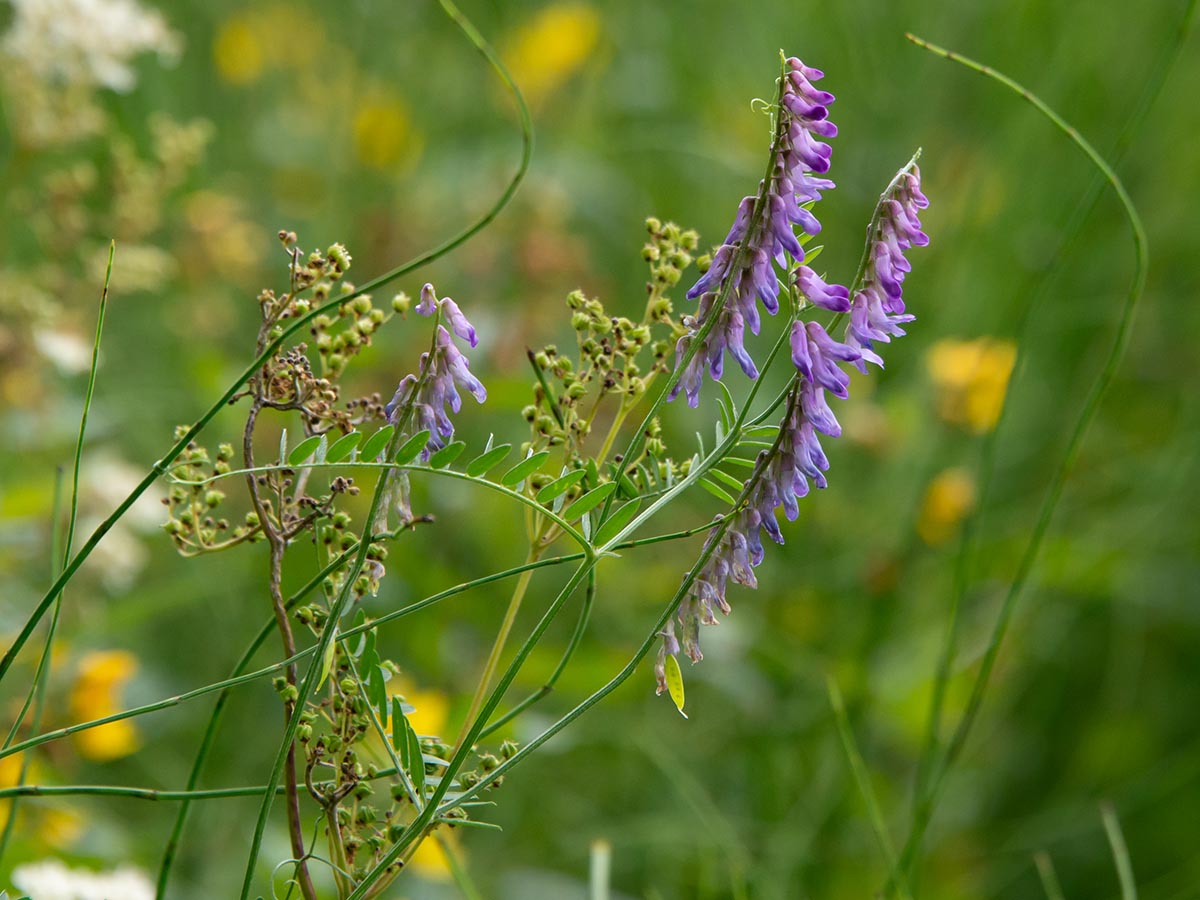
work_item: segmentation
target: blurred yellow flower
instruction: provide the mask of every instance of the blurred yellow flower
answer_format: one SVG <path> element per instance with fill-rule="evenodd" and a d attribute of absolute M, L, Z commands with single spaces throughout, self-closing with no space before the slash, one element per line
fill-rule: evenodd
<path fill-rule="evenodd" d="M 38 833 L 40 840 L 48 846 L 63 849 L 77 842 L 85 830 L 85 820 L 79 812 L 64 808 L 51 808 L 41 807 L 39 811 Z"/>
<path fill-rule="evenodd" d="M 446 852 L 439 839 L 431 836 L 421 842 L 409 861 L 409 865 L 420 877 L 434 881 L 447 882 L 452 879 L 452 872 L 447 857 Z M 447 834 L 447 839 L 453 839 Z"/>
<path fill-rule="evenodd" d="M 126 650 L 88 652 L 80 662 L 77 680 L 70 693 L 70 707 L 72 715 L 77 721 L 88 721 L 114 714 L 121 709 L 120 699 L 123 687 L 136 673 L 138 666 L 136 658 Z M 74 738 L 81 754 L 94 761 L 108 761 L 126 756 L 139 749 L 140 739 L 136 727 L 131 720 L 125 719 L 80 732 Z"/>
<path fill-rule="evenodd" d="M 213 46 L 214 60 L 219 76 L 229 84 L 246 85 L 255 82 L 270 68 L 304 70 L 312 65 L 313 57 L 324 48 L 325 35 L 318 19 L 314 16 L 297 11 L 286 3 L 276 3 L 261 9 L 236 14 L 225 20 L 220 26 Z"/>
<path fill-rule="evenodd" d="M 936 546 L 944 543 L 952 537 L 962 520 L 975 505 L 975 485 L 971 474 L 962 468 L 950 468 L 939 473 L 928 485 L 916 525 L 919 536 L 929 545 Z"/>
<path fill-rule="evenodd" d="M 255 21 L 249 15 L 237 15 L 225 21 L 218 30 L 213 49 L 215 65 L 219 76 L 228 83 L 238 85 L 251 84 L 260 77 L 265 67 L 264 50 Z"/>
<path fill-rule="evenodd" d="M 966 427 L 979 434 L 986 433 L 995 427 L 1004 403 L 1008 383 L 1016 358 L 1016 346 L 1010 341 L 985 337 L 970 341 L 947 339 L 935 343 L 926 356 L 927 368 L 938 393 L 938 412 L 946 421 Z"/>
<path fill-rule="evenodd" d="M 355 109 L 352 121 L 352 130 L 355 154 L 360 163 L 380 169 L 389 169 L 401 159 L 410 142 L 410 123 L 407 109 L 400 99 L 392 94 L 381 92 L 361 99 Z"/>
<path fill-rule="evenodd" d="M 600 33 L 600 17 L 593 7 L 580 3 L 554 3 L 541 10 L 535 17 L 520 28 L 509 40 L 504 59 L 515 81 L 531 103 L 537 103 L 558 87 L 572 74 L 577 71 L 595 48 Z"/>
<path fill-rule="evenodd" d="M 449 710 L 449 701 L 445 694 L 435 690 L 421 690 L 416 688 L 408 681 L 394 679 L 389 686 L 390 692 L 401 695 L 415 710 L 407 716 L 417 734 L 423 736 L 444 736 Z"/>

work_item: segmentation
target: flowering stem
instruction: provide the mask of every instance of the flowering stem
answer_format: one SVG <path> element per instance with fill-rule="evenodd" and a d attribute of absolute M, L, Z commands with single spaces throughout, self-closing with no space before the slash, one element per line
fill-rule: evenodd
<path fill-rule="evenodd" d="M 704 340 L 717 324 L 734 286 L 738 279 L 732 276 L 726 279 L 712 308 L 712 313 L 692 338 L 684 355 L 677 363 L 648 410 L 622 456 L 623 461 L 635 460 L 640 455 L 648 429 L 672 390 L 683 375 L 692 360 L 702 347 Z M 764 227 L 761 222 L 761 215 L 769 188 L 779 146 L 786 132 L 784 117 L 780 116 L 776 124 L 765 173 L 749 219 L 751 229 Z M 730 266 L 730 272 L 737 273 L 743 269 L 748 259 L 749 249 L 754 243 L 753 234 L 748 229 Z M 786 63 L 781 61 L 778 98 L 776 103 L 781 103 L 786 80 Z M 610 496 L 604 507 L 606 511 L 611 506 L 612 500 Z"/>
<path fill-rule="evenodd" d="M 908 839 L 900 860 L 901 872 L 909 876 L 920 852 L 920 846 L 947 773 L 960 754 L 980 709 L 998 653 L 1019 598 L 1038 555 L 1066 481 L 1073 467 L 1088 428 L 1118 368 L 1131 334 L 1133 316 L 1144 289 L 1148 259 L 1147 240 L 1140 216 L 1119 177 L 1086 139 L 1041 100 L 1015 81 L 993 69 L 908 34 L 908 39 L 919 46 L 950 61 L 958 63 L 998 82 L 1023 97 L 1077 145 L 1102 174 L 1115 191 L 1130 225 L 1135 253 L 1135 271 L 1122 309 L 1113 344 L 1073 427 L 1064 453 L 1051 480 L 1032 531 L 1000 609 L 964 712 L 938 764 L 932 768 L 926 791 L 915 802 Z"/>

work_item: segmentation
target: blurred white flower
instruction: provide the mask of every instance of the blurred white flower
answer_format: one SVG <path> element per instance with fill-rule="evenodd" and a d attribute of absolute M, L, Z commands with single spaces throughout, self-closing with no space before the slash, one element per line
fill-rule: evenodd
<path fill-rule="evenodd" d="M 142 871 L 132 867 L 121 867 L 109 872 L 94 872 L 82 869 L 71 869 L 58 860 L 46 860 L 19 866 L 12 873 L 13 883 L 33 900 L 153 900 L 155 892 L 150 880 Z"/>
<path fill-rule="evenodd" d="M 143 8 L 136 0 L 10 0 L 16 12 L 12 27 L 4 39 L 3 48 L 41 78 L 104 87 L 123 92 L 133 89 L 136 78 L 129 61 L 140 53 L 153 51 L 168 60 L 178 55 L 180 43 L 178 35 L 170 30 L 160 13 Z"/>

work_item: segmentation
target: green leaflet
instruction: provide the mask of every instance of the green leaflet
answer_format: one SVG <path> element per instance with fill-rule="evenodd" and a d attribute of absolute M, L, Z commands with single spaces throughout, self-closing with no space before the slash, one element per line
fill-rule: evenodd
<path fill-rule="evenodd" d="M 639 510 L 641 504 L 640 500 L 635 499 L 625 504 L 618 509 L 607 519 L 601 525 L 593 537 L 592 542 L 599 546 L 606 544 L 631 522 Z"/>
<path fill-rule="evenodd" d="M 340 438 L 331 445 L 326 455 L 326 463 L 338 463 L 349 457 L 362 441 L 364 436 L 361 432 L 354 431 Z"/>
<path fill-rule="evenodd" d="M 511 444 L 503 444 L 489 449 L 468 463 L 464 470 L 466 474 L 473 477 L 479 477 L 498 464 L 506 457 L 511 449 Z"/>
<path fill-rule="evenodd" d="M 500 478 L 500 483 L 505 486 L 514 486 L 538 469 L 550 455 L 550 451 L 541 451 L 527 458 L 510 469 Z"/>
<path fill-rule="evenodd" d="M 581 517 L 601 503 L 618 488 L 615 482 L 607 482 L 583 495 L 568 507 L 563 514 L 563 518 L 567 521 L 573 521 Z"/>
<path fill-rule="evenodd" d="M 287 458 L 289 465 L 297 465 L 307 460 L 316 450 L 322 440 L 322 436 L 318 435 L 314 435 L 305 439 L 290 452 Z"/>
<path fill-rule="evenodd" d="M 394 426 L 386 425 L 366 440 L 361 449 L 360 459 L 365 462 L 373 462 L 388 444 L 394 432 Z"/>
<path fill-rule="evenodd" d="M 430 467 L 437 469 L 444 468 L 452 463 L 462 452 L 465 448 L 465 443 L 461 441 L 455 441 L 437 451 L 430 457 L 429 462 Z"/>
<path fill-rule="evenodd" d="M 398 450 L 394 459 L 397 464 L 404 465 L 412 462 L 426 445 L 431 435 L 430 431 L 426 429 L 419 432 L 406 440 Z M 365 451 L 362 457 L 366 459 Z"/>
<path fill-rule="evenodd" d="M 546 485 L 538 492 L 537 497 L 538 502 L 544 504 L 549 503 L 567 491 L 582 480 L 587 475 L 586 470 L 579 469 L 568 473 Z"/>

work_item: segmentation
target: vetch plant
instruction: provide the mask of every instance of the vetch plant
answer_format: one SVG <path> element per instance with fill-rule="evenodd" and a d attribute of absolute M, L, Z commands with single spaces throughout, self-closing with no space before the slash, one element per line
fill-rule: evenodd
<path fill-rule="evenodd" d="M 569 721 L 569 716 L 525 749 L 490 736 L 548 693 L 586 633 L 602 558 L 707 531 L 702 552 L 652 633 L 662 637 L 656 679 L 683 710 L 683 678 L 674 657 L 681 645 L 694 662 L 700 659 L 698 627 L 729 611 L 727 582 L 753 587 L 764 554 L 761 535 L 783 542 L 775 510 L 794 520 L 811 486 L 825 488 L 829 463 L 818 438 L 841 433 L 826 396 L 848 397 L 848 366 L 883 365 L 878 351 L 912 319 L 901 297 L 909 247 L 926 243 L 917 214 L 926 205 L 914 156 L 885 188 L 870 222 L 862 266 L 847 287 L 812 267 L 821 249 L 808 246 L 822 228 L 811 209 L 830 182 L 831 94 L 814 86 L 823 73 L 786 57 L 772 106 L 767 170 L 757 193 L 742 200 L 731 231 L 712 253 L 701 253 L 698 233 L 650 218 L 642 254 L 650 269 L 646 305 L 637 318 L 609 314 L 600 300 L 575 291 L 566 300 L 577 346 L 529 351 L 533 395 L 522 413 L 530 430 L 519 446 L 494 440 L 474 449 L 456 438 L 455 418 L 465 415 L 464 395 L 485 403 L 488 392 L 466 357 L 479 340 L 464 305 L 424 284 L 415 303 L 403 292 L 377 304 L 377 290 L 436 254 L 359 287 L 347 281 L 352 255 L 340 244 L 305 253 L 296 233 L 280 231 L 287 275 L 285 288 L 259 293 L 255 360 L 221 402 L 244 406 L 243 432 L 210 448 L 198 436 L 212 415 L 176 430 L 176 443 L 135 494 L 161 476 L 168 486 L 166 532 L 181 555 L 194 556 L 264 544 L 271 617 L 229 679 L 184 696 L 221 691 L 189 778 L 158 878 L 158 896 L 165 895 L 192 801 L 213 792 L 196 791 L 229 690 L 255 678 L 271 676 L 282 706 L 283 736 L 266 785 L 244 791 L 262 796 L 243 878 L 242 898 L 254 896 L 264 832 L 277 794 L 285 808 L 291 859 L 273 862 L 306 900 L 327 893 L 350 900 L 378 896 L 395 880 L 419 845 L 447 828 L 487 824 L 483 809 L 511 766 Z M 412 478 L 455 479 L 524 506 L 529 555 L 523 565 L 453 588 L 372 620 L 360 604 L 403 559 L 403 535 L 417 527 L 436 527 L 432 510 L 413 510 Z M 498 579 L 515 579 L 511 599 L 459 735 L 418 734 L 409 720 L 414 708 L 389 684 L 401 668 L 377 639 L 377 626 Z M 383 391 L 348 399 L 340 384 L 360 352 L 398 318 L 428 331 L 428 346 L 385 404 Z M 578 624 L 547 687 L 497 716 L 508 688 L 565 604 L 578 591 L 585 595 Z M 668 448 L 660 421 L 663 405 L 682 393 L 698 408 L 704 372 L 721 387 L 715 448 Z M 505 669 L 500 668 L 516 617 L 541 567 L 574 564 L 574 570 Z M 638 535 L 655 515 L 699 485 L 729 505 L 724 514 L 685 531 L 648 537 Z M 21 741 L 9 740 L 4 755 L 162 707 L 152 704 Z M 759 367 L 744 342 L 765 327 L 758 305 L 780 323 L 774 347 Z M 312 559 L 305 546 L 316 546 L 320 568 L 300 591 L 285 597 L 285 572 Z M 785 387 L 755 410 L 763 373 L 791 358 Z M 246 664 L 274 631 L 283 661 L 247 674 Z M 723 379 L 726 353 L 753 383 L 740 405 Z M 261 459 L 257 437 L 267 421 L 280 421 L 278 454 Z M 222 513 L 228 493 L 242 483 L 250 510 L 236 522 Z M 374 477 L 368 513 L 355 520 L 347 503 Z M 65 569 L 51 601 L 102 534 L 103 527 Z M 693 264 L 701 270 L 683 299 L 673 293 Z M 6 672 L 45 604 L 0 664 Z M 493 63 L 490 50 L 460 17 L 459 22 Z M 842 341 L 829 333 L 848 313 Z M 548 555 L 565 540 L 576 549 Z"/>
<path fill-rule="evenodd" d="M 218 695 L 182 790 L 21 785 L 0 795 L 110 794 L 180 802 L 157 877 L 157 896 L 166 897 L 194 800 L 252 795 L 260 805 L 247 841 L 241 898 L 260 896 L 267 865 L 306 900 L 377 898 L 397 880 L 420 845 L 455 828 L 492 827 L 486 815 L 512 769 L 634 674 L 655 648 L 654 686 L 684 712 L 684 678 L 677 654 L 701 661 L 700 628 L 730 613 L 729 584 L 755 588 L 766 539 L 786 540 L 778 512 L 795 521 L 813 488 L 826 489 L 832 467 L 824 445 L 841 434 L 838 402 L 850 400 L 851 370 L 867 374 L 915 318 L 904 291 L 913 249 L 928 244 L 920 219 L 927 205 L 916 154 L 887 182 L 868 221 L 861 263 L 848 279 L 820 268 L 816 203 L 831 190 L 833 124 L 823 72 L 782 54 L 774 102 L 769 104 L 767 167 L 756 192 L 742 199 L 725 240 L 705 253 L 697 232 L 651 217 L 642 254 L 649 270 L 644 309 L 624 316 L 578 290 L 565 299 L 576 346 L 529 349 L 530 396 L 513 431 L 472 447 L 456 425 L 489 397 L 468 356 L 478 343 L 470 298 L 451 299 L 429 283 L 382 298 L 381 289 L 461 245 L 489 223 L 511 198 L 529 166 L 530 126 L 520 94 L 486 42 L 451 4 L 444 7 L 515 93 L 526 141 L 521 165 L 497 204 L 459 236 L 360 287 L 348 281 L 352 254 L 339 242 L 307 253 L 293 231 L 279 231 L 286 278 L 258 296 L 253 362 L 197 422 L 177 428 L 174 445 L 73 556 L 74 502 L 60 574 L 0 662 L 3 679 L 47 611 L 55 619 L 64 588 L 95 546 L 141 494 L 160 480 L 166 484 L 167 537 L 184 557 L 248 550 L 265 560 L 264 622 L 227 679 L 180 695 L 51 731 L 20 738 L 29 707 L 38 723 L 50 657 L 48 640 L 24 706 L 7 733 L 0 758 L 211 694 Z M 548 695 L 586 637 L 604 559 L 703 534 L 697 558 L 621 673 L 523 746 L 496 733 Z M 502 497 L 524 512 L 526 560 L 372 617 L 365 604 L 389 573 L 411 564 L 404 538 L 418 528 L 440 528 L 436 508 L 420 509 L 409 488 L 414 480 L 452 481 Z M 413 726 L 414 708 L 395 686 L 404 663 L 380 638 L 379 627 L 497 581 L 513 585 L 505 614 L 479 674 L 459 732 L 427 735 Z M 1141 283 L 1138 275 L 1110 362 L 1080 418 L 996 630 L 964 720 L 939 755 L 941 704 L 955 639 L 952 622 L 935 689 L 928 742 L 907 845 L 896 854 L 854 743 L 838 688 L 829 683 L 834 713 L 890 868 L 889 890 L 908 896 L 911 871 L 940 789 L 978 710 L 997 648 L 1084 429 L 1119 356 Z M 250 787 L 198 789 L 231 690 L 270 677 L 279 699 L 282 730 L 270 771 Z M 342 383 L 363 350 L 399 323 L 417 330 L 428 348 L 414 360 L 395 361 L 395 380 L 364 396 L 345 397 Z M 581 597 L 576 624 L 545 687 L 501 710 L 511 687 L 567 603 Z M 707 376 L 718 418 L 696 425 L 714 444 L 671 442 L 661 420 L 666 405 L 682 394 L 697 418 Z M 646 534 L 651 520 L 698 488 L 721 500 L 723 512 L 681 531 Z M 290 857 L 261 859 L 274 803 L 284 805 Z M 231 403 L 244 413 L 241 433 L 200 440 L 216 413 Z M 517 613 L 532 601 L 542 610 L 537 624 L 513 651 Z M 571 571 L 557 592 L 543 594 L 537 572 L 564 565 Z M 1118 188 L 1144 256 L 1140 225 L 1119 181 L 1075 135 Z M 277 639 L 279 661 L 249 672 L 258 649 Z M 230 494 L 243 489 L 248 511 L 236 517 L 223 512 Z M 746 341 L 766 330 L 775 335 L 757 362 Z M 94 356 L 76 463 L 76 477 L 96 367 Z M 782 386 L 760 398 L 767 372 L 782 373 Z M 286 593 L 292 572 L 303 572 L 304 586 Z M 726 377 L 727 355 L 745 377 Z M 365 516 L 349 500 L 370 497 Z"/>
<path fill-rule="evenodd" d="M 840 403 L 851 399 L 852 373 L 869 374 L 923 306 L 920 294 L 904 296 L 913 248 L 929 244 L 920 220 L 927 205 L 915 154 L 887 183 L 870 215 L 859 269 L 847 278 L 819 266 L 817 203 L 833 189 L 832 102 L 822 71 L 783 55 L 768 118 L 766 169 L 756 191 L 741 201 L 725 239 L 707 251 L 696 231 L 649 217 L 642 254 L 649 276 L 642 310 L 618 311 L 577 289 L 565 302 L 576 346 L 529 349 L 530 396 L 514 429 L 474 446 L 461 424 L 489 394 L 470 357 L 480 341 L 471 319 L 487 298 L 464 298 L 449 284 L 405 284 L 417 297 L 382 290 L 463 244 L 503 210 L 529 167 L 530 126 L 521 96 L 489 46 L 448 0 L 442 5 L 515 94 L 525 145 L 520 166 L 496 205 L 455 238 L 358 287 L 348 281 L 353 259 L 341 243 L 308 252 L 290 229 L 278 233 L 287 277 L 256 297 L 259 316 L 250 365 L 196 422 L 176 428 L 175 443 L 78 551 L 72 551 L 78 476 L 107 294 L 106 277 L 76 458 L 64 549 L 54 553 L 57 576 L 0 662 L 3 679 L 47 612 L 51 625 L 28 693 L 0 751 L 21 764 L 17 787 L 0 790 L 12 802 L 0 854 L 11 837 L 18 797 L 90 793 L 179 803 L 157 875 L 157 898 L 170 895 L 175 864 L 191 836 L 190 805 L 200 799 L 256 797 L 259 811 L 247 838 L 240 898 L 264 895 L 268 871 L 272 893 L 353 900 L 380 897 L 399 879 L 424 841 L 439 841 L 465 893 L 473 893 L 449 829 L 494 828 L 487 815 L 513 769 L 636 673 L 684 710 L 684 672 L 677 655 L 701 661 L 700 627 L 731 613 L 730 584 L 754 589 L 768 539 L 782 545 L 788 521 L 796 520 L 814 487 L 837 486 L 826 445 L 841 434 Z M 226 679 L 142 706 L 115 711 L 114 690 L 105 690 L 91 720 L 39 733 L 53 632 L 65 588 L 89 554 L 142 494 L 160 481 L 166 486 L 167 538 L 185 558 L 220 552 L 256 552 L 264 567 L 263 623 Z M 1036 98 L 991 70 L 917 41 L 1016 89 L 1073 138 L 1115 187 L 1132 224 L 1140 260 L 1115 343 L 1073 432 L 998 618 L 960 723 L 942 746 L 942 707 L 956 650 L 957 593 L 937 673 L 906 843 L 896 851 L 837 684 L 827 683 L 835 720 L 889 871 L 886 895 L 910 896 L 924 836 L 945 780 L 979 712 L 996 655 L 1079 445 L 1123 350 L 1145 269 L 1145 237 L 1127 193 L 1095 151 Z M 701 550 L 627 662 L 609 682 L 521 746 L 499 732 L 549 695 L 587 637 L 606 558 L 702 534 Z M 523 511 L 525 561 L 373 616 L 368 601 L 390 574 L 414 563 L 405 539 L 417 529 L 445 529 L 437 507 L 409 489 L 415 481 L 451 482 L 502 498 Z M 378 628 L 489 584 L 511 584 L 510 601 L 486 659 L 462 662 L 478 675 L 461 727 L 450 733 L 423 733 L 399 684 L 407 648 L 386 646 Z M 24 784 L 32 751 L 56 739 L 129 725 L 136 716 L 217 694 L 182 789 Z M 270 677 L 283 715 L 271 767 L 249 786 L 200 788 L 232 690 Z M 402 322 L 427 346 L 364 396 L 348 397 L 342 388 L 361 353 Z M 510 689 L 571 599 L 578 598 L 578 618 L 544 687 L 508 705 Z M 724 510 L 676 532 L 654 533 L 649 522 L 698 488 L 719 499 Z M 947 533 L 976 503 L 971 475 L 955 472 L 950 496 Z M 695 444 L 671 437 L 664 408 L 682 394 L 698 435 Z M 1134 879 L 1115 814 L 1106 807 L 1103 818 L 1127 894 Z M 286 818 L 287 857 L 264 859 L 264 841 L 277 802 Z M 240 432 L 201 439 L 217 412 L 233 403 L 244 415 Z M 993 435 L 1002 418 L 1009 359 L 980 431 Z M 571 572 L 553 594 L 544 594 L 537 572 L 562 565 Z M 538 623 L 516 643 L 518 612 L 539 603 Z M 252 659 L 274 640 L 279 660 L 251 672 Z M 753 346 L 763 329 L 774 335 L 765 354 Z M 1056 881 L 1049 857 L 1038 861 L 1046 884 Z M 760 397 L 769 372 L 782 384 Z M 743 372 L 727 378 L 727 357 Z M 656 650 L 652 674 L 640 665 Z M 930 544 L 947 536 L 931 526 Z"/>

